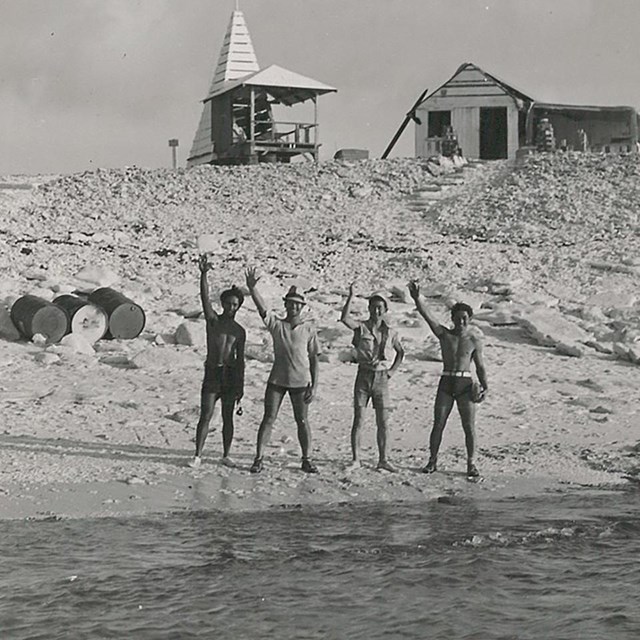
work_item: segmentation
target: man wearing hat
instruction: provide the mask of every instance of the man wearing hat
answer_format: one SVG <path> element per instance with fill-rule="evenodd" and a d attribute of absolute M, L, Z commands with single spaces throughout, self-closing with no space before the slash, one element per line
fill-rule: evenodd
<path fill-rule="evenodd" d="M 346 301 L 341 314 L 341 321 L 354 332 L 352 343 L 355 349 L 358 368 L 354 388 L 354 415 L 351 436 L 352 458 L 352 467 L 359 467 L 360 432 L 365 408 L 371 399 L 375 411 L 377 428 L 377 442 L 379 454 L 377 469 L 393 472 L 396 470 L 387 459 L 387 441 L 388 427 L 387 422 L 389 401 L 388 382 L 400 365 L 404 356 L 404 351 L 398 334 L 388 326 L 385 317 L 390 304 L 384 292 L 376 292 L 368 298 L 369 318 L 363 322 L 350 318 L 352 300 L 354 293 L 354 283 L 351 283 Z M 387 351 L 390 346 L 395 352 L 392 364 L 388 366 Z"/>
<path fill-rule="evenodd" d="M 302 471 L 309 473 L 317 473 L 317 467 L 310 462 L 311 434 L 308 419 L 308 406 L 314 398 L 318 377 L 318 347 L 316 331 L 310 322 L 305 321 L 301 314 L 306 304 L 304 295 L 293 285 L 284 297 L 285 319 L 280 318 L 267 308 L 257 288 L 259 278 L 254 267 L 246 271 L 246 284 L 258 311 L 272 337 L 274 350 L 274 362 L 267 384 L 264 403 L 264 415 L 258 431 L 256 456 L 250 471 L 256 474 L 263 470 L 263 459 L 264 449 L 268 443 L 284 396 L 288 393 L 291 401 L 300 445 L 302 452 Z"/>

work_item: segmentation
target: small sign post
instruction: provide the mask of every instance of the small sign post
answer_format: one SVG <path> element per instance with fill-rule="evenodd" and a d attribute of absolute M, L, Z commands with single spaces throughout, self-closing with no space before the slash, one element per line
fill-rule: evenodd
<path fill-rule="evenodd" d="M 172 153 L 172 164 L 174 171 L 177 167 L 177 148 L 179 145 L 179 139 L 169 139 L 168 144 L 171 149 Z"/>

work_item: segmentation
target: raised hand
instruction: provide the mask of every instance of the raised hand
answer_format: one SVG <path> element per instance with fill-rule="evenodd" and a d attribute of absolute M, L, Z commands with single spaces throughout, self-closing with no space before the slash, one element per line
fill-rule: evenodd
<path fill-rule="evenodd" d="M 206 254 L 200 254 L 198 262 L 199 268 L 202 273 L 205 273 L 212 268 L 212 266 Z"/>
<path fill-rule="evenodd" d="M 255 267 L 250 267 L 245 271 L 246 284 L 249 290 L 252 290 L 257 284 L 261 277 L 257 275 L 257 271 Z"/>
<path fill-rule="evenodd" d="M 418 282 L 414 280 L 413 280 L 408 283 L 408 289 L 411 297 L 415 300 L 419 299 L 420 293 L 420 287 Z"/>

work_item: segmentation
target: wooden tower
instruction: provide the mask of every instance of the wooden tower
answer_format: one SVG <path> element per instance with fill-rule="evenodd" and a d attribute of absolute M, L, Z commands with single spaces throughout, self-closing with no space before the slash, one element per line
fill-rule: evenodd
<path fill-rule="evenodd" d="M 243 14 L 236 9 L 231 16 L 209 92 L 203 103 L 203 110 L 187 163 L 188 167 L 203 164 L 254 164 L 260 162 L 288 162 L 296 155 L 307 154 L 317 160 L 319 146 L 317 101 L 319 96 L 337 89 L 275 65 L 260 70 Z M 289 117 L 286 122 L 274 120 L 272 105 L 291 107 L 310 100 L 315 108 L 313 122 L 299 122 Z"/>

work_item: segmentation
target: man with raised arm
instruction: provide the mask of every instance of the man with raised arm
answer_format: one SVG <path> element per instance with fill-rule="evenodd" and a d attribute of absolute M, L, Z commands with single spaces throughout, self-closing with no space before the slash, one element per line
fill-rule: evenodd
<path fill-rule="evenodd" d="M 352 461 L 351 468 L 360 467 L 359 453 L 361 428 L 365 409 L 371 399 L 375 411 L 377 430 L 377 442 L 379 455 L 377 469 L 394 472 L 394 468 L 387 458 L 388 416 L 389 399 L 388 382 L 400 365 L 404 356 L 404 351 L 397 333 L 390 328 L 385 318 L 389 305 L 388 300 L 384 293 L 376 292 L 368 298 L 369 318 L 363 322 L 351 318 L 351 305 L 354 292 L 354 283 L 351 283 L 341 316 L 341 322 L 354 332 L 352 344 L 355 348 L 358 367 L 354 388 L 354 414 L 351 435 Z M 388 366 L 387 353 L 390 347 L 396 352 L 392 364 Z"/>
<path fill-rule="evenodd" d="M 482 400 L 489 388 L 483 358 L 482 333 L 469 326 L 473 313 L 471 307 L 463 303 L 456 303 L 451 310 L 451 317 L 454 327 L 450 329 L 439 323 L 427 308 L 426 304 L 420 295 L 420 289 L 417 282 L 411 281 L 408 286 L 410 294 L 415 302 L 417 310 L 426 321 L 440 343 L 444 367 L 440 380 L 435 401 L 434 422 L 430 437 L 430 459 L 423 469 L 423 473 L 434 473 L 437 469 L 437 458 L 443 432 L 454 403 L 456 403 L 464 431 L 467 454 L 467 475 L 469 479 L 479 478 L 479 473 L 474 463 L 475 443 L 475 419 L 476 403 Z M 481 388 L 476 394 L 470 370 L 473 360 Z"/>
<path fill-rule="evenodd" d="M 201 456 L 217 400 L 221 400 L 223 448 L 223 465 L 234 466 L 229 456 L 234 433 L 233 417 L 235 404 L 242 399 L 244 386 L 244 356 L 246 337 L 246 332 L 235 320 L 236 313 L 243 304 L 244 297 L 240 289 L 234 286 L 221 293 L 220 300 L 223 311 L 219 315 L 213 308 L 210 300 L 207 273 L 211 268 L 207 255 L 203 254 L 199 258 L 200 278 L 200 293 L 206 324 L 207 354 L 204 369 L 205 369 L 201 392 L 200 418 L 197 426 L 195 455 L 189 466 L 197 469 L 201 464 Z"/>
<path fill-rule="evenodd" d="M 253 473 L 260 473 L 264 467 L 263 460 L 264 450 L 270 439 L 273 426 L 277 418 L 284 396 L 288 394 L 291 402 L 297 427 L 297 433 L 302 453 L 301 470 L 307 473 L 317 473 L 317 467 L 310 461 L 311 433 L 308 418 L 308 406 L 312 401 L 316 392 L 319 368 L 317 335 L 315 329 L 310 322 L 305 321 L 301 314 L 306 304 L 304 296 L 293 285 L 284 297 L 285 318 L 280 318 L 267 308 L 257 288 L 259 278 L 255 268 L 249 268 L 246 272 L 246 284 L 258 311 L 272 337 L 274 352 L 274 361 L 267 385 L 264 402 L 264 414 L 258 431 L 256 456 L 250 470 Z"/>

